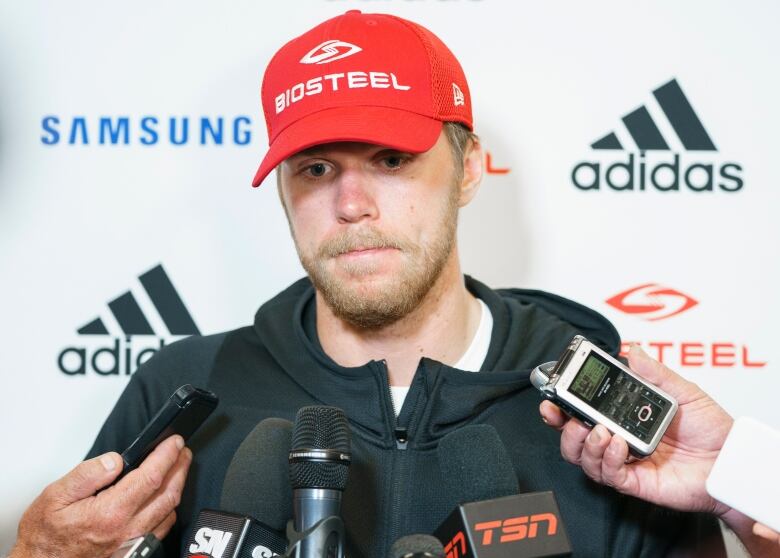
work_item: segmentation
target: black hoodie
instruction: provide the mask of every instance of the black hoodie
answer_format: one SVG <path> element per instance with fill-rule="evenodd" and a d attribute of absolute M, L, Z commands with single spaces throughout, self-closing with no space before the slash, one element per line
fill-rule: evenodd
<path fill-rule="evenodd" d="M 194 519 L 203 507 L 219 508 L 222 483 L 234 451 L 259 421 L 272 416 L 292 420 L 301 405 L 326 404 L 343 408 L 350 420 L 353 458 L 342 506 L 350 558 L 384 557 L 395 539 L 411 533 L 431 533 L 457 504 L 445 489 L 435 450 L 441 437 L 463 425 L 486 423 L 496 428 L 514 463 L 521 491 L 554 490 L 575 556 L 664 557 L 686 537 L 698 547 L 706 533 L 717 532 L 715 519 L 669 511 L 617 493 L 589 480 L 578 467 L 566 463 L 560 456 L 559 434 L 542 423 L 537 409 L 541 398 L 529 383 L 529 371 L 539 363 L 557 359 L 574 334 L 582 334 L 615 356 L 620 344 L 616 330 L 604 317 L 581 305 L 547 292 L 516 289 L 494 290 L 467 276 L 466 287 L 489 306 L 494 321 L 490 346 L 480 373 L 457 370 L 430 359 L 422 358 L 397 420 L 393 411 L 384 361 L 374 361 L 349 369 L 338 365 L 324 353 L 317 339 L 314 290 L 307 278 L 300 280 L 263 305 L 256 314 L 255 325 L 216 335 L 189 338 L 166 347 L 136 371 L 98 436 L 89 456 L 126 447 L 175 389 L 186 382 L 218 393 L 221 405 L 188 444 L 193 449 L 194 459 L 174 529 L 165 541 L 168 558 L 179 555 Z"/>

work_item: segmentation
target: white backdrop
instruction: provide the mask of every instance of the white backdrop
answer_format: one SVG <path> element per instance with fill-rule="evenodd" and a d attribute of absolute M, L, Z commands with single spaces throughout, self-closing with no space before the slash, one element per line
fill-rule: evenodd
<path fill-rule="evenodd" d="M 771 2 L 660 1 L 641 6 L 618 1 L 586 2 L 491 0 L 306 0 L 282 2 L 136 2 L 130 5 L 92 1 L 0 3 L 0 369 L 5 396 L 0 412 L 4 444 L 0 464 L 0 553 L 11 546 L 20 514 L 43 486 L 72 467 L 84 454 L 127 380 L 126 348 L 133 362 L 141 351 L 178 338 L 165 323 L 172 310 L 160 310 L 139 277 L 161 265 L 200 332 L 211 333 L 248 324 L 259 304 L 302 275 L 274 187 L 249 188 L 266 144 L 258 87 L 266 63 L 280 45 L 321 21 L 349 9 L 389 12 L 418 21 L 438 34 L 459 57 L 471 84 L 476 125 L 490 156 L 490 168 L 476 201 L 463 212 L 459 238 L 465 271 L 495 287 L 512 286 L 550 290 L 589 305 L 612 319 L 626 340 L 643 342 L 653 356 L 663 342 L 665 361 L 709 390 L 732 414 L 749 414 L 780 428 L 776 404 L 780 350 L 772 341 L 769 317 L 780 310 L 777 211 L 780 199 L 776 133 L 780 126 L 780 81 L 777 70 L 779 4 Z M 647 170 L 680 156 L 680 191 L 639 190 L 637 169 L 634 190 L 616 191 L 604 182 L 608 165 L 640 156 L 640 146 L 622 118 L 642 106 L 670 149 L 646 152 Z M 669 118 L 652 92 L 675 79 L 717 150 L 691 151 L 674 129 L 687 110 Z M 714 191 L 695 192 L 684 184 L 685 171 L 694 163 L 714 165 Z M 580 184 L 594 182 L 590 169 L 600 164 L 600 190 L 583 190 L 572 184 L 572 170 L 583 161 L 590 165 L 577 174 Z M 133 299 L 152 332 L 125 337 L 133 317 Z M 612 131 L 624 150 L 594 150 L 591 145 Z M 717 175 L 725 164 L 744 184 L 735 192 L 736 181 Z M 628 171 L 618 168 L 610 174 L 613 184 L 626 184 Z M 224 129 L 219 142 L 204 129 L 200 120 Z M 690 172 L 691 181 L 700 188 L 706 179 L 701 168 Z M 668 169 L 657 172 L 657 182 L 667 186 L 673 179 Z M 118 348 L 119 364 L 111 375 L 115 357 L 103 348 Z M 84 374 L 74 374 L 84 354 Z M 638 126 L 653 135 L 647 119 Z"/>

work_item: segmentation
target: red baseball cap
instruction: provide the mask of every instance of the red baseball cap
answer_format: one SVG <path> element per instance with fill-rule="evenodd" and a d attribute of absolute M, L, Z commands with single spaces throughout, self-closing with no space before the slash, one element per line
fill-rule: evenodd
<path fill-rule="evenodd" d="M 452 53 L 441 40 L 423 26 L 388 14 L 364 14 L 357 10 L 353 10 L 326 21 L 285 45 L 274 55 L 265 72 L 261 93 L 269 140 L 269 148 L 251 184 L 256 188 L 278 164 L 301 150 L 320 144 L 343 141 L 367 142 L 413 153 L 426 152 L 436 143 L 444 121 L 459 122 L 473 130 L 470 93 L 463 70 Z"/>

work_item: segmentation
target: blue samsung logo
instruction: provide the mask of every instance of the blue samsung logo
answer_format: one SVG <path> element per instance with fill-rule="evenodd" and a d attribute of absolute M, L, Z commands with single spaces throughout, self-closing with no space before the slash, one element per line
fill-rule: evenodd
<path fill-rule="evenodd" d="M 148 116 L 137 117 L 125 116 L 106 116 L 90 117 L 82 116 L 64 117 L 53 115 L 45 115 L 41 121 L 41 143 L 48 146 L 59 145 L 138 145 L 151 146 L 165 144 L 179 146 L 190 144 L 209 145 L 221 145 L 230 144 L 240 146 L 250 145 L 252 137 L 252 121 L 250 117 L 242 115 L 231 117 L 220 116 L 212 117 L 203 116 L 199 117 L 177 116 L 166 117 Z"/>

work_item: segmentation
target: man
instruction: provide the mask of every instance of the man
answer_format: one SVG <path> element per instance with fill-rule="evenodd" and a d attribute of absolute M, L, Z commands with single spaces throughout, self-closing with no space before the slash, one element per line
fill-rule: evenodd
<path fill-rule="evenodd" d="M 111 488 L 91 496 L 118 475 L 117 456 L 110 452 L 83 464 L 38 499 L 23 518 L 15 558 L 46 555 L 103 556 L 123 539 L 151 530 L 160 535 L 172 529 L 165 542 L 168 556 L 177 555 L 200 508 L 219 507 L 222 478 L 237 446 L 259 421 L 270 416 L 291 419 L 299 407 L 316 403 L 344 408 L 352 429 L 353 460 L 342 507 L 351 558 L 383 556 L 394 541 L 405 534 L 431 532 L 457 503 L 445 490 L 435 448 L 444 435 L 466 424 L 485 423 L 497 429 L 515 465 L 521 491 L 555 490 L 576 556 L 662 556 L 688 539 L 703 553 L 706 530 L 717 530 L 713 519 L 661 509 L 596 484 L 560 457 L 558 434 L 544 426 L 536 413 L 538 397 L 527 379 L 532 366 L 556 358 L 574 335 L 580 332 L 615 355 L 620 341 L 612 325 L 591 310 L 551 294 L 513 289 L 497 291 L 461 274 L 456 235 L 457 211 L 474 197 L 482 174 L 482 150 L 472 130 L 470 93 L 462 69 L 448 48 L 424 27 L 390 16 L 352 11 L 320 25 L 285 45 L 270 61 L 261 90 L 271 146 L 252 184 L 256 186 L 276 167 L 279 193 L 307 278 L 297 282 L 258 309 L 253 326 L 213 336 L 188 339 L 165 348 L 135 374 L 97 438 L 91 456 L 124 448 L 177 386 L 189 382 L 220 394 L 220 407 L 189 443 L 195 461 L 182 494 L 181 487 L 192 457 L 177 439 L 166 441 L 135 471 Z M 77 542 L 62 551 L 68 531 Z M 56 545 L 47 545 L 46 533 L 56 534 Z"/>

